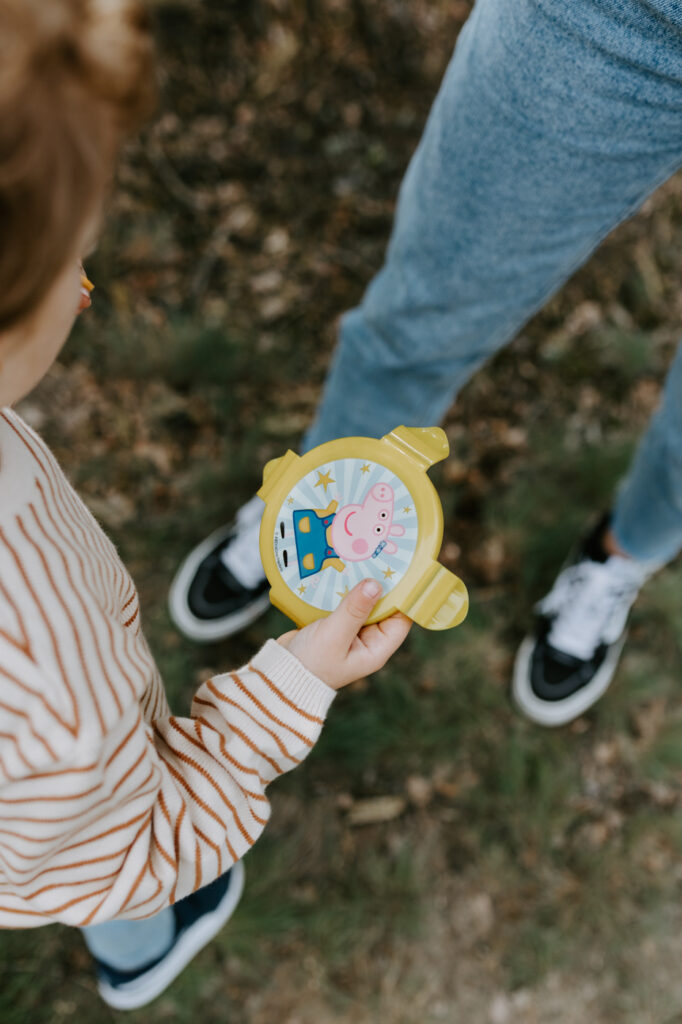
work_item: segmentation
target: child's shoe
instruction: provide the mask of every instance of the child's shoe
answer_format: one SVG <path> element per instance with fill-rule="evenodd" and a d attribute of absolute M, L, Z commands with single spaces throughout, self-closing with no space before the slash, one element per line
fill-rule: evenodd
<path fill-rule="evenodd" d="M 576 560 L 559 574 L 551 591 L 536 607 L 537 621 L 534 634 L 526 637 L 520 645 L 515 662 L 512 691 L 516 705 L 531 720 L 544 726 L 561 726 L 580 716 L 602 696 L 613 677 L 625 639 L 627 617 L 641 587 L 655 569 L 631 558 L 607 554 L 601 543 L 609 518 L 601 521 L 584 542 Z"/>
<path fill-rule="evenodd" d="M 143 966 L 137 971 L 118 971 L 95 959 L 99 994 L 105 1003 L 118 1010 L 131 1010 L 146 1005 L 162 993 L 201 949 L 214 937 L 231 916 L 239 901 L 244 886 L 244 869 L 241 862 L 236 862 L 227 873 L 173 905 L 172 910 L 175 917 L 175 934 L 172 945 L 162 957 Z"/>
<path fill-rule="evenodd" d="M 190 552 L 180 567 L 171 586 L 169 597 L 170 614 L 178 629 L 191 639 L 200 642 L 219 641 L 243 629 L 265 612 L 269 606 L 268 585 L 262 566 L 259 547 L 260 523 L 264 506 L 262 500 L 256 496 L 238 511 L 235 522 L 217 530 Z"/>

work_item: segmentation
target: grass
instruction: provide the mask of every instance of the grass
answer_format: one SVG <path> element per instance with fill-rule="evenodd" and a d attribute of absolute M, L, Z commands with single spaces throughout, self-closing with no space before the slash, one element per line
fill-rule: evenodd
<path fill-rule="evenodd" d="M 510 706 L 506 683 L 514 647 L 537 596 L 550 581 L 594 508 L 606 506 L 635 440 L 619 429 L 601 443 L 571 445 L 557 420 L 548 414 L 529 431 L 527 450 L 506 482 L 485 496 L 479 510 L 479 537 L 501 537 L 508 558 L 497 586 L 472 586 L 472 611 L 464 627 L 444 635 L 415 630 L 402 652 L 364 688 L 341 695 L 308 765 L 273 788 L 274 819 L 248 858 L 249 885 L 233 923 L 159 1002 L 129 1020 L 191 1022 L 199 1012 L 208 1021 L 246 1021 L 244 1005 L 278 964 L 315 961 L 331 1020 L 352 1013 L 366 963 L 427 942 L 438 887 L 466 878 L 494 895 L 496 928 L 474 947 L 499 960 L 498 977 L 510 992 L 540 985 L 549 971 L 586 968 L 591 951 L 602 950 L 613 971 L 622 970 L 630 949 L 655 929 L 678 884 L 666 869 L 679 853 L 681 834 L 667 807 L 646 795 L 649 782 L 677 792 L 682 772 L 682 714 L 679 695 L 679 568 L 670 568 L 649 586 L 634 615 L 630 645 L 613 690 L 576 731 L 543 732 L 522 721 Z M 256 485 L 258 460 L 278 453 L 278 441 L 267 438 L 259 425 L 233 422 L 257 391 L 273 388 L 267 365 L 261 377 L 247 375 L 243 343 L 189 323 L 169 329 L 163 354 L 156 338 L 129 374 L 129 403 L 115 409 L 103 382 L 98 419 L 113 451 L 90 456 L 86 440 L 74 473 L 87 494 L 105 493 L 110 480 L 134 498 L 135 520 L 111 530 L 141 589 L 145 625 L 175 708 L 187 708 L 194 687 L 210 671 L 245 660 L 260 642 L 286 628 L 286 620 L 274 610 L 244 634 L 219 645 L 197 648 L 177 637 L 165 610 L 165 588 L 188 545 L 221 520 L 228 502 L 247 497 Z M 0 1011 L 7 1024 L 77 1018 L 83 1021 L 116 1020 L 98 1001 L 77 934 L 54 928 L 1 936 Z M 404 792 L 411 776 L 445 781 L 424 809 L 410 807 L 398 822 L 351 830 L 336 800 Z M 139 340 L 90 349 L 85 326 L 67 358 L 67 373 L 85 364 L 102 377 L 102 359 L 110 359 L 111 379 L 122 376 Z M 136 394 L 162 375 L 165 384 L 145 408 L 142 435 L 169 449 L 168 465 L 142 454 Z M 633 734 L 632 713 L 662 699 L 670 711 L 646 745 Z M 249 381 L 227 401 L 205 361 L 215 346 L 220 375 Z M 461 492 L 443 479 L 438 484 L 455 532 Z M 69 442 L 58 413 L 52 423 L 56 447 Z M 125 336 L 112 318 L 109 337 Z M 193 402 L 206 416 L 198 423 Z"/>
<path fill-rule="evenodd" d="M 570 544 L 595 507 L 605 506 L 632 450 L 632 439 L 619 434 L 612 442 L 571 446 L 552 419 L 529 433 L 528 451 L 511 480 L 483 502 L 481 530 L 504 541 L 511 567 L 496 590 L 472 588 L 472 611 L 464 627 L 448 635 L 414 631 L 403 651 L 360 692 L 343 693 L 307 766 L 279 784 L 273 792 L 275 818 L 248 858 L 249 887 L 232 925 L 157 1004 L 129 1019 L 191 1021 L 199 1008 L 207 1021 L 242 1020 L 242 1001 L 279 962 L 313 955 L 320 964 L 328 1004 L 341 1019 L 351 1005 L 360 960 L 389 954 L 397 943 L 420 944 L 428 930 L 434 868 L 419 844 L 420 815 L 429 818 L 446 868 L 442 879 L 471 875 L 499 895 L 500 932 L 487 942 L 498 957 L 509 992 L 535 985 L 559 965 L 580 968 L 588 949 L 605 948 L 617 968 L 623 929 L 630 944 L 648 932 L 676 888 L 664 871 L 652 871 L 656 850 L 679 851 L 681 836 L 668 811 L 635 794 L 649 780 L 675 787 L 682 771 L 682 722 L 679 700 L 679 570 L 669 569 L 650 586 L 634 616 L 632 641 L 612 693 L 586 720 L 584 733 L 539 731 L 514 715 L 505 685 L 513 648 L 538 593 L 550 583 Z M 175 707 L 186 707 L 200 676 L 245 659 L 262 640 L 286 628 L 284 617 L 273 611 L 241 637 L 205 649 L 186 644 L 172 629 L 164 606 L 167 583 L 185 548 L 220 520 L 227 494 L 249 495 L 259 454 L 270 445 L 258 426 L 236 431 L 231 404 L 220 399 L 213 375 L 206 372 L 206 352 L 218 345 L 220 372 L 237 381 L 244 347 L 214 330 L 170 331 L 164 358 L 153 343 L 128 379 L 141 385 L 163 373 L 168 390 L 148 407 L 146 421 L 155 443 L 179 447 L 209 425 L 214 458 L 178 456 L 186 495 L 158 504 L 164 467 L 123 453 L 114 474 L 120 488 L 135 496 L 136 521 L 112 531 L 142 590 L 145 624 Z M 6 937 L 0 1003 L 7 1024 L 77 1017 L 94 1021 L 117 1018 L 99 1006 L 76 935 L 55 929 Z M 334 795 L 402 794 L 410 775 L 452 782 L 424 810 L 410 809 L 402 823 L 349 831 Z M 632 736 L 631 711 L 655 699 L 666 699 L 672 711 L 646 749 L 638 750 Z M 95 493 L 111 472 L 110 456 L 85 457 L 76 469 L 81 485 Z M 85 331 L 70 354 L 73 366 L 112 354 L 112 377 L 122 373 L 129 357 L 122 346 L 91 351 L 85 358 Z M 132 410 L 111 411 L 104 405 L 101 421 L 118 423 L 118 437 L 134 448 L 138 441 Z M 205 424 L 188 423 L 188 396 L 208 411 Z M 605 767 L 595 762 L 595 748 L 624 741 Z M 441 482 L 444 505 L 457 517 L 457 488 Z M 599 793 L 581 806 L 586 791 L 601 777 Z M 249 389 L 273 386 L 266 375 Z M 607 822 L 614 814 L 622 821 L 612 832 Z M 237 409 L 251 399 L 237 390 Z M 508 896 L 523 893 L 520 907 Z"/>
<path fill-rule="evenodd" d="M 471 588 L 471 610 L 465 625 L 445 635 L 414 629 L 404 649 L 373 679 L 339 696 L 319 743 L 304 766 L 272 787 L 273 820 L 247 859 L 247 890 L 232 923 L 159 1001 L 125 1019 L 148 1024 L 272 1024 L 413 1024 L 441 1020 L 487 1024 L 494 996 L 531 998 L 531 1010 L 512 1009 L 509 1020 L 590 1024 L 672 1024 L 680 1004 L 679 809 L 682 798 L 682 628 L 679 561 L 647 585 L 634 611 L 625 655 L 609 695 L 573 727 L 545 732 L 522 720 L 510 705 L 508 685 L 515 650 L 538 600 L 595 512 L 607 507 L 649 415 L 678 329 L 682 186 L 673 184 L 642 216 L 621 230 L 516 341 L 473 379 L 445 423 L 460 470 L 442 466 L 433 473 L 445 510 L 446 537 L 462 550 L 450 563 Z M 175 711 L 187 714 L 193 690 L 210 672 L 244 663 L 264 640 L 289 627 L 274 609 L 240 636 L 203 648 L 188 643 L 172 628 L 166 609 L 167 584 L 188 548 L 232 514 L 257 488 L 263 463 L 295 445 L 311 416 L 334 338 L 334 318 L 353 303 L 382 257 L 398 183 L 450 49 L 452 4 L 430 4 L 428 25 L 417 2 L 404 4 L 397 20 L 390 5 L 276 4 L 180 3 L 158 5 L 167 91 L 182 119 L 129 149 L 113 216 L 90 271 L 98 286 L 91 316 L 82 318 L 59 366 L 31 402 L 44 435 L 111 533 L 141 592 L 144 624 Z M 78 933 L 59 927 L 0 934 L 0 1020 L 5 1024 L 98 1023 L 124 1019 L 101 1005 Z M 345 809 L 356 800 L 389 795 L 405 797 L 405 810 L 393 821 L 353 828 Z M 226 247 L 206 263 L 216 226 L 214 206 L 190 205 L 193 187 L 206 199 L 214 185 L 237 211 Z M 295 38 L 307 33 L 297 72 L 269 57 L 280 36 L 268 30 L 272 18 L 290 19 Z M 226 119 L 229 157 L 224 167 L 203 139 L 211 116 Z M 263 304 L 263 274 L 275 271 L 283 307 L 275 317 Z M 396 56 L 429 53 L 428 65 L 390 76 Z M 655 289 L 633 265 L 645 249 L 661 278 Z M 600 300 L 585 330 L 572 327 L 574 310 Z M 276 89 L 258 76 L 261 64 L 284 78 Z M 199 267 L 206 269 L 201 290 L 192 291 Z M 149 164 L 152 143 L 166 163 Z"/>

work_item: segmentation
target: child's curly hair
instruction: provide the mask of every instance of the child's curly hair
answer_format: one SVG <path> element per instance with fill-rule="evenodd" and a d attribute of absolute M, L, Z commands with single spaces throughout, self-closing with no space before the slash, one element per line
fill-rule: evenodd
<path fill-rule="evenodd" d="M 151 109 L 153 95 L 151 45 L 147 16 L 137 0 L 0 0 L 0 330 L 8 328 L 30 314 L 39 304 L 68 259 L 87 220 L 96 213 L 113 170 L 114 158 L 122 137 Z"/>

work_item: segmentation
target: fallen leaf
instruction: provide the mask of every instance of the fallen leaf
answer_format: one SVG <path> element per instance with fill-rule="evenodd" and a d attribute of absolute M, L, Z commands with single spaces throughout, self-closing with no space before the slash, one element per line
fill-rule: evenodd
<path fill-rule="evenodd" d="M 421 808 L 425 807 L 430 803 L 433 796 L 433 783 L 428 779 L 422 776 L 412 775 L 407 778 L 405 786 L 407 795 L 410 802 L 415 806 Z"/>
<path fill-rule="evenodd" d="M 110 528 L 116 529 L 133 520 L 136 514 L 135 506 L 132 500 L 125 495 L 117 492 L 113 492 L 105 497 L 87 496 L 87 504 L 97 520 Z"/>
<path fill-rule="evenodd" d="M 666 708 L 666 698 L 658 697 L 649 702 L 634 709 L 631 714 L 631 721 L 633 730 L 638 739 L 640 746 L 648 746 L 654 741 L 665 722 Z"/>
<path fill-rule="evenodd" d="M 348 823 L 352 826 L 358 826 L 383 823 L 396 819 L 403 813 L 407 805 L 405 798 L 401 796 L 379 796 L 355 801 L 348 813 Z"/>

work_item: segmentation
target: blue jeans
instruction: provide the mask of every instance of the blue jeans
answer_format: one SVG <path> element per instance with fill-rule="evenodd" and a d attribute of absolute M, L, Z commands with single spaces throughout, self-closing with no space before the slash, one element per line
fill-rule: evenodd
<path fill-rule="evenodd" d="M 175 932 L 175 918 L 171 908 L 167 907 L 152 917 L 140 920 L 118 920 L 106 922 L 81 929 L 84 940 L 92 955 L 114 969 L 124 972 L 133 971 L 160 958 L 171 946 Z"/>
<path fill-rule="evenodd" d="M 380 436 L 397 424 L 424 425 L 441 421 L 457 392 L 474 371 L 511 338 L 584 261 L 611 230 L 638 208 L 646 196 L 682 164 L 682 2 L 673 0 L 479 0 L 460 36 L 420 143 L 403 182 L 385 265 L 369 286 L 359 307 L 346 314 L 317 417 L 304 442 L 307 448 L 342 435 Z M 636 558 L 663 564 L 682 548 L 682 352 L 669 373 L 663 406 L 651 425 L 614 506 L 613 530 L 622 548 Z"/>

